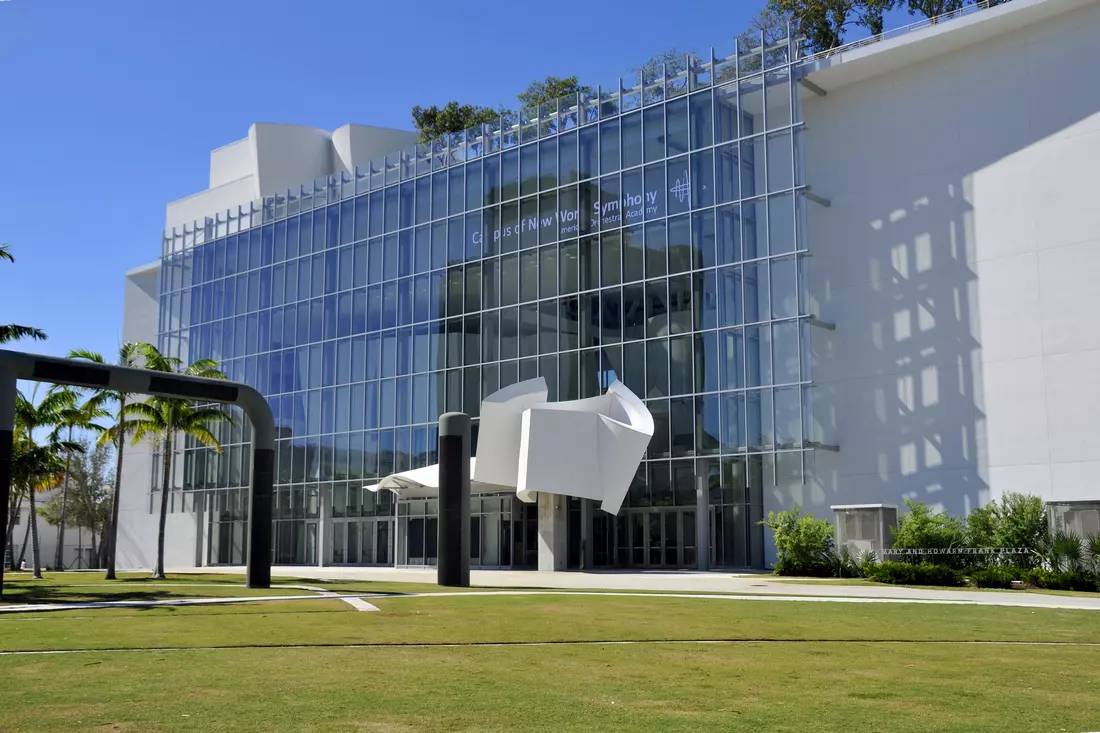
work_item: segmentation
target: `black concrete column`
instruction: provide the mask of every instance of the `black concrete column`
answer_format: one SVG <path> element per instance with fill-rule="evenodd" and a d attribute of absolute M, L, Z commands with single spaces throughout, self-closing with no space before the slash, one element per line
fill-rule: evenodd
<path fill-rule="evenodd" d="M 274 450 L 253 447 L 252 487 L 249 514 L 249 536 L 247 566 L 247 586 L 251 588 L 271 588 L 272 524 L 273 485 L 275 456 Z"/>
<path fill-rule="evenodd" d="M 445 413 L 439 419 L 439 504 L 437 582 L 440 586 L 470 587 L 470 435 L 470 417 L 464 413 Z"/>
<path fill-rule="evenodd" d="M 0 518 L 2 522 L 0 526 L 4 531 L 4 535 L 0 535 L 0 541 L 4 542 L 4 546 L 0 548 L 0 598 L 3 592 L 3 555 L 7 548 L 6 533 L 10 519 L 9 514 L 10 491 L 11 487 L 14 428 L 14 414 L 16 399 L 17 379 L 11 374 L 3 370 L 0 374 Z M 12 563 L 17 559 L 13 555 Z"/>

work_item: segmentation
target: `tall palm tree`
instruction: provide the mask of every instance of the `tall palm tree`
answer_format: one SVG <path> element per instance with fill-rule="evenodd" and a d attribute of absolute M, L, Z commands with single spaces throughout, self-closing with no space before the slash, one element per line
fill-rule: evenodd
<path fill-rule="evenodd" d="M 116 579 L 116 549 L 123 457 L 126 437 L 132 431 L 132 424 L 128 424 L 126 417 L 126 408 L 130 393 L 107 389 L 93 390 L 91 400 L 96 400 L 100 406 L 105 408 L 109 404 L 117 404 L 113 425 L 100 434 L 98 441 L 100 445 L 114 442 L 116 454 L 116 462 L 112 496 L 111 517 L 106 537 L 103 538 L 107 545 L 107 569 L 105 578 L 109 580 Z M 137 343 L 125 342 L 119 348 L 115 365 L 130 368 L 138 367 L 139 348 Z M 104 357 L 96 352 L 85 350 L 74 350 L 69 353 L 69 358 L 87 361 L 99 364 L 106 364 Z"/>
<path fill-rule="evenodd" d="M 62 411 L 61 418 L 58 427 L 67 430 L 66 443 L 73 443 L 73 430 L 87 430 L 97 433 L 103 433 L 106 429 L 94 421 L 110 417 L 110 413 L 103 407 L 102 402 L 94 396 Z M 58 524 L 54 563 L 54 568 L 59 571 L 64 570 L 63 549 L 65 525 L 67 516 L 71 467 L 71 451 L 66 451 L 64 477 L 62 487 L 62 501 Z M 74 391 L 79 399 L 79 393 L 67 386 L 56 386 L 49 391 Z"/>
<path fill-rule="evenodd" d="M 21 483 L 29 501 L 33 567 L 35 578 L 41 578 L 41 560 L 37 527 L 37 511 L 35 503 L 35 493 L 56 486 L 64 470 L 64 463 L 60 457 L 61 451 L 81 451 L 80 445 L 61 440 L 59 427 L 66 410 L 73 408 L 76 401 L 76 393 L 60 391 L 49 392 L 36 405 L 34 401 L 37 393 L 37 385 L 31 399 L 27 399 L 21 392 L 17 394 L 15 413 L 16 433 L 13 440 L 13 477 Z M 34 433 L 43 429 L 50 430 L 47 436 L 41 444 Z"/>
<path fill-rule="evenodd" d="M 31 338 L 35 340 L 44 340 L 48 337 L 42 330 L 32 327 L 13 324 L 8 324 L 4 325 L 0 325 L 0 345 L 23 338 Z M 11 253 L 8 245 L 4 244 L 0 244 L 0 260 L 6 260 L 12 263 L 16 261 Z"/>
<path fill-rule="evenodd" d="M 185 400 L 149 396 L 144 402 L 132 403 L 125 408 L 134 423 L 134 443 L 150 438 L 160 442 L 163 468 L 156 565 L 153 578 L 164 578 L 164 552 L 165 532 L 171 477 L 172 452 L 177 434 L 190 436 L 221 454 L 221 444 L 207 426 L 216 422 L 232 422 L 232 418 L 219 407 L 198 407 Z M 182 369 L 181 359 L 163 355 L 154 345 L 142 343 L 138 347 L 146 369 L 214 379 L 226 379 L 214 360 L 201 359 Z"/>

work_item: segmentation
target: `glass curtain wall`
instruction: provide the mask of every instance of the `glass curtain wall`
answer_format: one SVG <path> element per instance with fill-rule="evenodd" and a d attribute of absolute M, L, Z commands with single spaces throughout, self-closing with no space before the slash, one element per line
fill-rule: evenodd
<path fill-rule="evenodd" d="M 599 89 L 504 116 L 498 121 L 416 147 L 172 233 L 165 238 L 160 311 L 161 346 L 172 356 L 217 359 L 231 379 L 246 380 L 267 395 L 279 425 L 275 553 L 278 562 L 311 562 L 320 495 L 332 496 L 333 517 L 397 517 L 394 501 L 359 489 L 380 476 L 436 462 L 436 421 L 442 412 L 462 410 L 477 418 L 481 397 L 520 380 L 543 376 L 554 401 L 595 396 L 618 378 L 647 402 L 658 426 L 619 520 L 601 526 L 631 526 L 634 511 L 649 516 L 696 505 L 696 476 L 709 482 L 712 561 L 719 566 L 751 566 L 763 563 L 760 518 L 765 487 L 803 477 L 808 373 L 800 113 L 792 80 L 791 44 L 785 41 L 722 58 L 686 59 L 613 91 Z M 184 444 L 180 489 L 210 492 L 248 486 L 248 427 L 226 429 L 227 449 L 219 456 L 191 443 Z M 608 540 L 608 563 L 649 564 L 647 539 L 636 563 L 630 536 Z M 660 565 L 691 565 L 698 548 L 659 555 Z M 653 521 L 662 534 L 687 532 L 681 519 Z M 415 532 L 410 515 L 397 518 L 397 532 Z"/>

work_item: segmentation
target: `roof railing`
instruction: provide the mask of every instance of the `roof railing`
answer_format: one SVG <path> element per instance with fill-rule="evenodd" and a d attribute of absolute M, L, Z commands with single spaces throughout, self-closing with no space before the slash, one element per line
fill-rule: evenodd
<path fill-rule="evenodd" d="M 1002 4 L 1009 0 L 982 0 L 963 6 L 955 10 L 930 18 L 923 19 L 910 24 L 889 30 L 882 33 L 809 55 L 799 60 L 802 64 L 825 59 L 867 46 L 906 35 L 910 33 L 934 26 L 949 20 L 979 12 L 993 6 Z"/>

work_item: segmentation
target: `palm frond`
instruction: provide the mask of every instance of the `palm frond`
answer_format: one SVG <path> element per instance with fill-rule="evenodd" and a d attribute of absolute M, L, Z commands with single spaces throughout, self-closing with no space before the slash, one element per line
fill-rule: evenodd
<path fill-rule="evenodd" d="M 125 416 L 136 421 L 157 422 L 164 423 L 164 415 L 157 405 L 150 400 L 145 401 L 137 401 L 127 403 L 122 411 Z"/>
<path fill-rule="evenodd" d="M 0 244 L 0 260 L 6 259 L 10 262 L 15 263 L 15 258 L 11 253 L 8 244 Z"/>
<path fill-rule="evenodd" d="M 84 349 L 75 349 L 70 351 L 68 358 L 73 359 L 87 361 L 99 364 L 106 364 L 106 363 L 102 355 L 97 352 Z"/>
<path fill-rule="evenodd" d="M 175 429 L 185 431 L 195 425 L 201 425 L 207 423 L 224 423 L 235 424 L 234 420 L 231 416 L 221 409 L 217 408 L 190 408 L 186 410 L 181 410 L 178 420 L 175 421 L 177 425 Z"/>
<path fill-rule="evenodd" d="M 211 359 L 202 359 L 193 363 L 186 368 L 183 373 L 188 376 L 194 376 L 204 378 L 225 380 L 226 376 L 219 368 L 219 363 Z"/>
<path fill-rule="evenodd" d="M 132 422 L 132 443 L 136 445 L 148 438 L 154 439 L 158 439 L 163 436 L 164 431 L 150 422 L 136 420 Z"/>
<path fill-rule="evenodd" d="M 153 344 L 143 342 L 136 345 L 136 350 L 143 360 L 145 368 L 150 370 L 164 372 L 177 372 L 183 361 L 176 357 L 166 356 Z"/>
<path fill-rule="evenodd" d="M 8 324 L 6 325 L 0 325 L 0 344 L 3 344 L 27 338 L 40 341 L 48 339 L 48 335 L 40 329 L 32 327 L 15 324 Z"/>
<path fill-rule="evenodd" d="M 211 448 L 215 449 L 218 454 L 222 453 L 222 447 L 220 443 L 209 429 L 201 425 L 195 425 L 185 433 L 194 438 L 204 445 Z"/>

